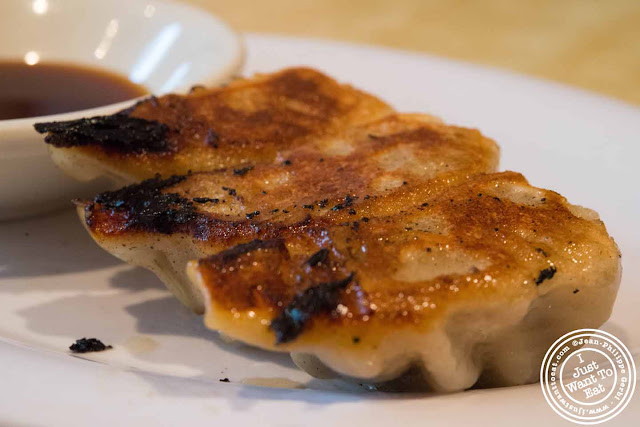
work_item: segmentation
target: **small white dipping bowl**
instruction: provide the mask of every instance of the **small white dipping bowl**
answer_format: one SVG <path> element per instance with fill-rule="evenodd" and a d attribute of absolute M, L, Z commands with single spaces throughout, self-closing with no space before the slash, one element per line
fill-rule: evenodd
<path fill-rule="evenodd" d="M 76 64 L 97 67 L 126 76 L 133 82 L 143 85 L 152 93 L 185 92 L 195 84 L 216 85 L 228 79 L 239 70 L 243 60 L 243 49 L 240 37 L 223 22 L 210 14 L 194 8 L 166 1 L 148 0 L 0 0 L 0 61 L 24 61 L 28 63 L 49 62 Z M 88 196 L 107 187 L 109 183 L 105 181 L 78 182 L 66 176 L 51 162 L 43 136 L 35 132 L 33 123 L 66 120 L 113 113 L 133 104 L 133 100 L 96 108 L 61 114 L 0 121 L 0 220 L 11 219 L 53 210 L 70 203 L 71 198 Z"/>

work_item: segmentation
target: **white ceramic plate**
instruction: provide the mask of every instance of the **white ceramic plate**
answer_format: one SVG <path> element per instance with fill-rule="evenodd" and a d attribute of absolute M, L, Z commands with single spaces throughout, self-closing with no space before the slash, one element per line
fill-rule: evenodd
<path fill-rule="evenodd" d="M 71 211 L 40 218 L 0 225 L 0 424 L 41 425 L 219 425 L 223 423 L 277 425 L 463 425 L 530 426 L 568 425 L 546 405 L 538 385 L 440 395 L 402 395 L 354 390 L 336 383 L 314 380 L 294 367 L 288 357 L 226 343 L 202 326 L 201 319 L 184 309 L 149 272 L 124 265 L 99 249 L 89 238 Z M 575 202 L 598 210 L 623 251 L 624 277 L 614 314 L 604 328 L 621 338 L 637 357 L 640 343 L 639 312 L 640 240 L 637 160 L 640 156 L 640 110 L 629 105 L 554 84 L 498 71 L 421 55 L 360 46 L 254 35 L 247 37 L 248 53 L 247 72 L 275 70 L 287 65 L 308 64 L 378 94 L 403 111 L 432 112 L 450 122 L 476 127 L 502 144 L 504 169 L 522 170 L 534 185 L 555 189 Z M 77 338 L 93 335 L 116 347 L 112 350 L 74 358 L 65 349 Z M 636 425 L 640 414 L 639 396 L 610 425 Z M 272 388 L 264 385 L 306 388 Z M 231 383 L 218 382 L 227 377 Z"/>

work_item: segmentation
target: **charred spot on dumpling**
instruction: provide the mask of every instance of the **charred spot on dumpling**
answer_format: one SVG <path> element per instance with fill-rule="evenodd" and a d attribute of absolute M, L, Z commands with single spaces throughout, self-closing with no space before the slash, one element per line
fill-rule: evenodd
<path fill-rule="evenodd" d="M 164 189 L 174 186 L 187 178 L 183 175 L 176 175 L 163 180 L 158 174 L 156 177 L 113 191 L 109 191 L 98 194 L 91 203 L 85 208 L 87 224 L 92 227 L 92 214 L 96 209 L 109 210 L 111 214 L 121 213 L 126 215 L 126 227 L 167 234 L 173 233 L 181 226 L 194 220 L 197 215 L 193 202 L 177 193 L 162 192 Z"/>
<path fill-rule="evenodd" d="M 157 121 L 133 117 L 121 112 L 113 115 L 105 116 L 99 116 L 68 121 L 36 123 L 34 127 L 37 132 L 46 133 L 45 142 L 59 148 L 65 148 L 78 146 L 97 145 L 108 151 L 125 153 L 170 152 L 173 148 L 167 137 L 169 129 L 166 125 Z"/>
<path fill-rule="evenodd" d="M 233 170 L 233 174 L 235 175 L 242 176 L 246 175 L 247 173 L 253 169 L 254 169 L 254 166 L 246 166 L 248 167 L 238 168 Z"/>
<path fill-rule="evenodd" d="M 194 197 L 192 200 L 197 203 L 203 204 L 208 203 L 218 204 L 220 200 L 218 198 L 202 197 Z"/>
<path fill-rule="evenodd" d="M 304 328 L 314 315 L 324 313 L 329 313 L 334 310 L 338 306 L 340 294 L 353 280 L 354 274 L 352 271 L 346 278 L 336 281 L 317 284 L 306 289 L 301 293 L 297 294 L 289 304 L 270 322 L 270 329 L 276 334 L 276 344 L 280 344 L 292 341 L 302 333 Z"/>
<path fill-rule="evenodd" d="M 260 215 L 260 211 L 257 210 L 250 213 L 248 213 L 245 215 L 246 219 L 251 220 L 255 218 L 256 216 Z"/>
<path fill-rule="evenodd" d="M 208 259 L 211 263 L 223 265 L 232 261 L 240 256 L 257 250 L 270 249 L 276 249 L 285 251 L 284 240 L 280 239 L 271 239 L 265 240 L 257 239 L 250 242 L 236 245 L 215 255 L 210 256 Z"/>
<path fill-rule="evenodd" d="M 308 265 L 313 267 L 323 263 L 327 260 L 329 254 L 329 250 L 325 248 L 323 248 L 318 251 L 312 255 L 310 257 L 306 262 Z"/>
<path fill-rule="evenodd" d="M 551 266 L 551 267 L 544 269 L 540 271 L 538 277 L 535 282 L 537 286 L 538 285 L 539 285 L 546 280 L 553 278 L 553 277 L 557 271 L 557 269 L 555 266 Z"/>

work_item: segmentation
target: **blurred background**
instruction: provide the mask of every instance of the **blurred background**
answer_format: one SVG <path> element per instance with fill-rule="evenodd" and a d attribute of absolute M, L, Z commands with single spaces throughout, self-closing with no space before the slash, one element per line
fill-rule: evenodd
<path fill-rule="evenodd" d="M 182 0 L 218 14 L 241 32 L 262 32 L 296 36 L 314 37 L 379 45 L 411 50 L 503 68 L 588 89 L 638 105 L 640 101 L 640 0 L 272 0 L 266 1 L 244 0 Z"/>

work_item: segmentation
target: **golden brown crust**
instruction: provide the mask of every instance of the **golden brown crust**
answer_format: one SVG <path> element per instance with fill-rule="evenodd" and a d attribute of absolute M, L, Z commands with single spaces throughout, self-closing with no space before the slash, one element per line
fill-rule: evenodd
<path fill-rule="evenodd" d="M 163 175 L 184 174 L 189 171 L 212 170 L 239 165 L 273 161 L 280 152 L 300 146 L 317 137 L 329 134 L 348 125 L 354 125 L 380 117 L 392 111 L 385 103 L 372 96 L 336 81 L 317 71 L 307 68 L 292 68 L 273 74 L 235 81 L 226 87 L 207 90 L 199 90 L 188 96 L 169 95 L 150 98 L 117 115 L 71 123 L 38 124 L 37 129 L 42 132 L 49 132 L 46 141 L 54 145 L 53 150 L 64 150 L 95 159 L 110 168 L 113 175 L 138 179 L 149 178 L 158 173 Z"/>
<path fill-rule="evenodd" d="M 495 143 L 474 130 L 446 125 L 430 116 L 394 113 L 383 102 L 309 69 L 294 69 L 234 82 L 224 89 L 194 91 L 191 95 L 153 98 L 115 116 L 39 125 L 52 147 L 53 160 L 80 180 L 106 173 L 129 181 L 162 174 L 116 191 L 102 193 L 79 209 L 93 238 L 113 255 L 156 272 L 182 302 L 204 316 L 206 325 L 231 337 L 263 348 L 291 352 L 297 364 L 315 376 L 319 368 L 372 382 L 396 379 L 414 364 L 423 379 L 437 390 L 458 390 L 470 387 L 480 378 L 485 384 L 508 385 L 535 381 L 541 358 L 552 341 L 570 329 L 599 326 L 609 317 L 620 279 L 619 251 L 594 212 L 572 205 L 556 193 L 531 187 L 521 175 L 511 172 L 496 174 L 499 152 Z"/>
<path fill-rule="evenodd" d="M 465 301 L 531 299 L 559 277 L 580 277 L 574 261 L 579 253 L 581 269 L 617 261 L 617 250 L 600 222 L 575 216 L 566 200 L 554 192 L 532 188 L 519 173 L 483 174 L 494 169 L 498 152 L 493 143 L 476 132 L 404 116 L 395 115 L 350 130 L 339 137 L 340 153 L 330 153 L 335 143 L 322 140 L 290 153 L 289 159 L 274 164 L 153 180 L 117 192 L 103 194 L 86 207 L 86 221 L 97 239 L 124 239 L 140 233 L 179 234 L 192 238 L 202 254 L 218 254 L 192 265 L 209 298 L 210 309 L 221 315 L 260 313 L 251 327 L 262 339 L 253 343 L 264 345 L 268 330 L 262 322 L 267 318 L 278 341 L 284 343 L 325 333 L 340 324 L 346 329 L 376 342 L 394 325 L 426 330 L 448 310 Z M 308 261 L 325 249 L 326 258 L 311 265 Z M 302 320 L 292 318 L 291 312 L 302 314 Z M 599 262 L 589 258 L 597 252 Z"/>
<path fill-rule="evenodd" d="M 388 216 L 415 205 L 414 201 L 389 204 L 394 198 L 419 193 L 423 190 L 436 191 L 480 173 L 492 171 L 497 167 L 498 151 L 495 143 L 474 130 L 444 125 L 426 116 L 393 114 L 369 123 L 351 127 L 293 150 L 276 162 L 217 171 L 175 176 L 165 179 L 159 177 L 112 192 L 102 193 L 85 206 L 85 221 L 97 241 L 126 241 L 136 235 L 180 235 L 192 238 L 200 253 L 211 254 L 238 244 L 259 240 L 272 242 L 289 235 L 296 236 L 297 242 L 309 237 L 314 253 L 321 249 L 329 229 L 356 229 L 374 216 Z M 329 263 L 320 263 L 313 268 L 314 280 L 325 280 L 325 286 L 310 293 L 326 296 L 324 306 L 330 306 L 340 288 L 327 293 L 325 287 L 346 287 L 350 272 L 333 260 Z M 273 305 L 295 297 L 300 288 L 283 281 L 282 293 L 271 293 L 277 300 L 262 295 Z M 291 270 L 281 263 L 268 264 L 271 279 L 261 278 L 269 283 L 281 280 L 278 275 Z M 251 296 L 240 286 L 221 290 L 220 296 L 242 295 Z M 224 253 L 217 258 L 224 262 L 237 262 Z M 357 277 L 351 277 L 349 287 L 358 286 Z M 232 251 L 241 258 L 252 254 L 238 252 L 237 248 Z M 258 246 L 260 250 L 271 251 L 277 248 Z"/>
<path fill-rule="evenodd" d="M 326 334 L 339 323 L 360 336 L 373 336 L 395 324 L 423 330 L 456 306 L 465 302 L 486 300 L 511 302 L 520 298 L 529 299 L 547 290 L 555 281 L 575 277 L 577 290 L 600 279 L 599 264 L 617 266 L 619 253 L 600 222 L 578 217 L 571 212 L 565 199 L 553 192 L 531 188 L 521 174 L 508 173 L 481 175 L 449 188 L 435 185 L 399 192 L 372 203 L 372 208 L 363 206 L 362 210 L 395 212 L 390 215 L 373 214 L 367 221 L 315 220 L 302 227 L 292 227 L 278 231 L 279 245 L 272 248 L 255 247 L 222 260 L 219 255 L 200 260 L 194 266 L 208 292 L 213 311 L 233 313 L 259 312 L 257 319 L 269 318 L 278 320 L 298 295 L 317 285 L 340 281 L 353 272 L 353 280 L 343 289 L 335 289 L 337 297 L 330 310 L 310 311 L 307 321 L 295 334 L 318 328 Z M 321 249 L 328 250 L 326 261 L 311 267 L 306 261 Z M 531 196 L 525 204 L 520 196 L 521 189 Z"/>
<path fill-rule="evenodd" d="M 497 164 L 498 153 L 495 143 L 475 131 L 431 122 L 416 116 L 391 115 L 382 119 L 322 138 L 296 150 L 291 150 L 286 158 L 270 164 L 259 164 L 213 172 L 202 172 L 166 180 L 154 179 L 118 191 L 99 195 L 93 204 L 87 207 L 87 222 L 95 232 L 105 234 L 136 231 L 187 232 L 193 236 L 209 240 L 232 239 L 245 229 L 252 230 L 254 224 L 272 224 L 268 228 L 277 229 L 273 224 L 292 224 L 304 221 L 308 217 L 326 216 L 334 220 L 353 220 L 366 214 L 358 208 L 363 202 L 402 189 L 415 188 L 437 177 L 454 181 L 475 174 L 494 170 Z"/>

